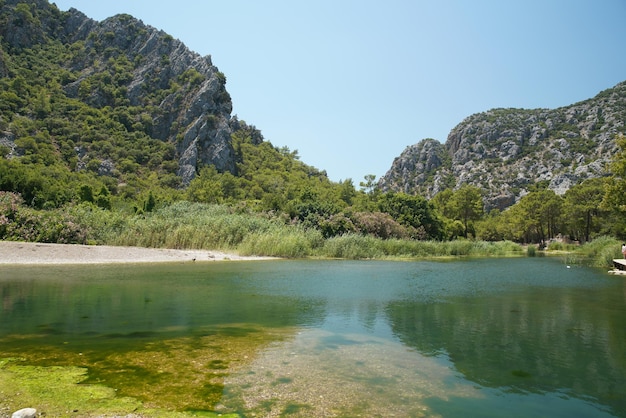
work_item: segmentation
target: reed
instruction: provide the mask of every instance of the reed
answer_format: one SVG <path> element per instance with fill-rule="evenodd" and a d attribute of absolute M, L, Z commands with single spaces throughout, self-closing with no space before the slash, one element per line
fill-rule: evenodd
<path fill-rule="evenodd" d="M 413 259 L 435 257 L 494 256 L 522 255 L 521 246 L 510 241 L 492 242 L 464 240 L 446 241 L 423 241 L 396 238 L 382 239 L 367 235 L 351 233 L 324 239 L 319 231 L 287 223 L 281 218 L 239 210 L 229 206 L 204 204 L 181 201 L 148 213 L 137 214 L 125 212 L 104 210 L 88 205 L 78 205 L 69 209 L 73 218 L 78 219 L 80 224 L 88 227 L 88 241 L 93 244 L 101 244 L 158 248 L 195 249 L 215 249 L 238 252 L 243 255 L 254 255 L 292 258 L 317 257 L 352 259 Z"/>
<path fill-rule="evenodd" d="M 324 245 L 320 255 L 332 258 L 362 259 L 367 258 L 416 258 L 462 256 L 504 256 L 522 253 L 521 246 L 510 241 L 498 242 L 472 241 L 467 240 L 451 241 L 425 241 L 394 239 L 382 239 L 354 234 L 349 234 L 328 239 Z"/>
<path fill-rule="evenodd" d="M 384 254 L 380 247 L 381 239 L 370 236 L 355 234 L 347 234 L 340 236 L 332 237 L 326 240 L 319 255 L 330 258 L 357 259 L 364 259 L 381 258 Z"/>
<path fill-rule="evenodd" d="M 565 257 L 567 264 L 576 264 L 585 265 L 593 267 L 605 268 L 609 268 L 613 266 L 612 260 L 623 258 L 621 251 L 622 241 L 618 241 L 615 237 L 601 236 L 583 245 L 577 246 L 570 245 L 566 247 L 568 251 Z"/>
<path fill-rule="evenodd" d="M 583 245 L 576 252 L 584 259 L 588 261 L 586 263 L 594 267 L 610 267 L 613 265 L 612 260 L 618 258 L 623 258 L 621 251 L 622 242 L 612 237 L 603 236 L 595 239 Z"/>
<path fill-rule="evenodd" d="M 132 214 L 128 212 L 103 210 L 92 205 L 81 204 L 66 209 L 78 223 L 88 229 L 88 241 L 92 244 L 100 244 L 165 248 L 230 249 L 235 249 L 248 234 L 273 229 L 280 221 L 252 213 L 238 212 L 232 208 L 220 205 L 210 205 L 186 202 L 176 202 L 171 205 L 149 213 Z"/>
<path fill-rule="evenodd" d="M 315 254 L 316 248 L 322 245 L 323 241 L 322 235 L 319 231 L 295 226 L 279 225 L 274 225 L 271 229 L 252 233 L 245 237 L 237 249 L 240 254 L 246 255 L 269 256 L 291 258 L 301 258 L 310 256 Z"/>

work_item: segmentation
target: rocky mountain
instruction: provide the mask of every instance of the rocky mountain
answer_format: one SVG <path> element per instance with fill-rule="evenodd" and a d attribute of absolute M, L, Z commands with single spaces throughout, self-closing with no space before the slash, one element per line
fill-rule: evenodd
<path fill-rule="evenodd" d="M 173 144 L 175 151 L 176 171 L 186 185 L 195 175 L 200 165 L 213 165 L 220 171 L 236 171 L 235 154 L 231 141 L 231 133 L 243 123 L 231 116 L 232 102 L 225 87 L 226 78 L 212 62 L 210 56 L 203 57 L 190 50 L 179 40 L 128 15 L 117 15 L 100 22 L 91 19 L 76 9 L 63 12 L 45 0 L 2 0 L 0 4 L 0 75 L 14 80 L 18 75 L 11 65 L 12 59 L 25 51 L 50 51 L 53 47 L 62 52 L 51 65 L 58 66 L 66 73 L 59 82 L 61 91 L 53 93 L 65 95 L 64 99 L 75 99 L 95 109 L 130 109 L 127 116 L 117 117 L 130 134 L 141 124 L 141 131 L 151 138 Z M 87 142 L 77 139 L 75 145 L 80 167 L 97 154 L 104 172 L 110 173 L 116 171 L 118 162 Z M 15 138 L 19 136 L 11 120 L 0 127 L 0 144 L 16 152 Z M 28 114 L 18 104 L 9 109 L 23 117 Z M 56 78 L 49 89 L 57 87 Z M 256 140 L 263 140 L 257 131 Z"/>
<path fill-rule="evenodd" d="M 432 139 L 425 139 L 414 145 L 407 147 L 394 161 L 390 169 L 379 181 L 379 187 L 384 191 L 392 190 L 423 195 L 430 198 L 446 188 L 457 188 L 464 184 L 475 185 L 484 191 L 486 207 L 503 209 L 513 204 L 529 191 L 530 187 L 539 183 L 546 185 L 558 194 L 563 194 L 572 186 L 586 179 L 608 175 L 611 160 L 617 149 L 616 135 L 626 132 L 626 81 L 600 93 L 596 97 L 568 106 L 555 109 L 495 109 L 469 116 L 451 131 L 445 144 Z"/>

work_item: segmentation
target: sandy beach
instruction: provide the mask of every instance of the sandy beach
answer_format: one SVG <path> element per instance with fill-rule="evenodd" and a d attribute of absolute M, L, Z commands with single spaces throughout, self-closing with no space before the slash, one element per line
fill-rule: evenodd
<path fill-rule="evenodd" d="M 249 257 L 215 251 L 201 250 L 190 250 L 158 249 L 134 247 L 97 246 L 20 242 L 0 241 L 0 264 L 97 264 L 120 263 L 139 263 L 213 261 L 238 260 L 255 260 L 270 259 L 270 257 Z"/>

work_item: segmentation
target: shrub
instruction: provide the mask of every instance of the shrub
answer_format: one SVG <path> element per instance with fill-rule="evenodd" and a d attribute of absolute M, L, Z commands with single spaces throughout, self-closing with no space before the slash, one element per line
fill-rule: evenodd
<path fill-rule="evenodd" d="M 16 241 L 83 244 L 87 243 L 88 230 L 70 214 L 59 210 L 53 211 L 40 211 L 24 206 L 21 198 L 18 194 L 7 192 L 0 192 L 0 239 Z"/>
<path fill-rule="evenodd" d="M 329 218 L 320 220 L 318 223 L 318 227 L 321 231 L 324 237 L 326 238 L 353 232 L 355 232 L 357 229 L 350 218 L 346 217 L 342 212 L 338 214 L 332 215 Z"/>
<path fill-rule="evenodd" d="M 380 212 L 356 212 L 351 217 L 356 228 L 360 233 L 385 239 L 392 238 L 408 238 L 410 235 L 406 227 L 402 226 L 392 218 L 389 214 Z"/>

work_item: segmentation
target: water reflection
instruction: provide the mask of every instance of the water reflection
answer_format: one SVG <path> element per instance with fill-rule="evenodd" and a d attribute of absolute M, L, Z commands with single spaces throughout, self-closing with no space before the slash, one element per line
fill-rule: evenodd
<path fill-rule="evenodd" d="M 507 393 L 544 394 L 560 399 L 571 397 L 594 400 L 609 407 L 616 415 L 626 414 L 626 342 L 625 311 L 620 295 L 611 291 L 603 292 L 591 291 L 586 282 L 577 287 L 575 277 L 571 286 L 560 287 L 563 278 L 554 276 L 555 271 L 546 271 L 523 289 L 515 288 L 508 291 L 488 292 L 472 297 L 447 296 L 445 302 L 418 304 L 411 301 L 397 301 L 389 304 L 387 313 L 392 330 L 404 343 L 427 355 L 446 354 L 463 377 L 484 387 L 499 388 Z M 587 280 L 602 280 L 591 276 Z"/>
<path fill-rule="evenodd" d="M 199 408 L 256 413 L 260 416 L 352 416 L 360 414 L 375 416 L 464 416 L 468 408 L 482 416 L 524 416 L 543 415 L 626 416 L 626 288 L 623 280 L 582 268 L 567 269 L 558 259 L 514 259 L 408 263 L 400 262 L 291 261 L 191 265 L 0 268 L 0 357 L 31 353 L 30 361 L 46 364 L 57 362 L 89 365 L 91 378 L 126 388 L 126 394 L 173 408 Z M 141 387 L 150 387 L 152 398 L 141 391 Z M 167 392 L 180 394 L 167 398 Z"/>
<path fill-rule="evenodd" d="M 0 280 L 0 297 L 3 301 L 3 308 L 0 335 L 8 335 L 13 333 L 114 336 L 135 335 L 159 335 L 163 338 L 190 332 L 202 327 L 232 323 L 255 323 L 274 327 L 283 326 L 314 325 L 316 320 L 324 317 L 323 301 L 281 295 L 255 294 L 241 277 L 241 273 L 217 268 L 210 270 L 203 268 L 190 269 L 167 265 L 169 267 L 110 267 L 98 266 L 91 269 L 58 267 L 44 275 L 37 269 L 23 268 L 12 271 L 10 277 Z"/>

